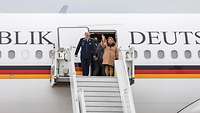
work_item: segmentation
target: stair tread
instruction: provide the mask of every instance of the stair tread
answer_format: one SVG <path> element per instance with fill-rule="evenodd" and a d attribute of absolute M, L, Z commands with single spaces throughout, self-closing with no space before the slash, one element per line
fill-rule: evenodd
<path fill-rule="evenodd" d="M 96 111 L 98 112 L 92 111 L 87 111 L 87 113 L 123 113 L 123 111 L 111 111 L 107 112 L 103 111 Z"/>
<path fill-rule="evenodd" d="M 86 81 L 88 82 L 84 81 L 80 81 L 76 83 L 78 84 L 76 85 L 81 86 L 90 86 L 103 87 L 117 87 L 120 85 L 116 82 L 96 82 L 94 81 L 90 82 Z"/>
<path fill-rule="evenodd" d="M 79 82 L 80 81 L 89 81 L 87 82 L 92 81 L 106 82 L 110 81 L 111 82 L 118 82 L 118 79 L 115 77 L 77 77 L 77 81 Z"/>
<path fill-rule="evenodd" d="M 90 86 L 87 85 L 83 86 L 77 86 L 80 87 L 85 87 L 85 88 L 89 87 L 93 88 L 91 87 L 100 88 L 119 88 L 119 86 Z"/>
<path fill-rule="evenodd" d="M 119 106 L 115 107 L 109 107 L 111 106 L 107 107 L 98 107 L 94 106 L 96 107 L 86 107 L 86 111 L 123 111 L 123 108 L 121 107 L 117 107 Z"/>
<path fill-rule="evenodd" d="M 85 105 L 88 106 L 99 106 L 103 107 L 104 105 L 104 107 L 108 106 L 115 107 L 122 107 L 122 103 L 120 102 L 86 102 Z"/>
<path fill-rule="evenodd" d="M 96 102 L 101 101 L 105 102 L 114 101 L 121 101 L 121 97 L 120 96 L 118 97 L 104 97 L 100 96 L 102 97 L 85 97 L 85 101 L 88 102 Z"/>
<path fill-rule="evenodd" d="M 120 96 L 120 92 L 86 92 L 85 90 L 84 95 L 87 96 Z"/>
<path fill-rule="evenodd" d="M 117 87 L 78 87 L 78 88 L 83 90 L 86 91 L 98 91 L 96 92 L 101 91 L 103 92 L 104 90 L 105 92 L 108 91 L 119 91 L 119 88 Z"/>

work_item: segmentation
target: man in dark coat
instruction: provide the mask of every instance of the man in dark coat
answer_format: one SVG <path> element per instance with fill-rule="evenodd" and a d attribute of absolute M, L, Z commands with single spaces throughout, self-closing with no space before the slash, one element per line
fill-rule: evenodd
<path fill-rule="evenodd" d="M 85 37 L 80 39 L 80 40 L 77 47 L 75 52 L 75 56 L 77 56 L 80 49 L 81 47 L 81 56 L 80 54 L 81 58 L 81 62 L 83 70 L 83 76 L 88 76 L 89 74 L 89 68 L 92 62 L 93 57 L 95 52 L 95 44 L 93 40 L 93 39 L 90 38 L 90 34 L 91 33 L 87 32 L 85 33 Z"/>

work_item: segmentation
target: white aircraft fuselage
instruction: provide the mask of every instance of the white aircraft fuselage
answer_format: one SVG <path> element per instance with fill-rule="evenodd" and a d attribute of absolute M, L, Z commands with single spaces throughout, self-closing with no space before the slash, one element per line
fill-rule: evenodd
<path fill-rule="evenodd" d="M 120 49 L 127 50 L 129 45 L 134 46 L 134 54 L 135 74 L 134 72 L 135 83 L 131 86 L 133 91 L 135 105 L 137 113 L 175 113 L 183 107 L 196 99 L 200 97 L 200 27 L 200 14 L 0 14 L 0 78 L 3 78 L 7 75 L 21 75 L 18 77 L 26 77 L 30 75 L 35 76 L 40 76 L 44 77 L 50 74 L 50 69 L 52 57 L 52 49 L 54 44 L 57 46 L 58 37 L 60 37 L 62 44 L 59 46 L 76 47 L 80 38 L 84 37 L 84 32 L 89 31 L 93 33 L 99 33 L 114 32 Z M 80 66 L 80 60 L 76 59 L 76 64 L 77 70 Z"/>

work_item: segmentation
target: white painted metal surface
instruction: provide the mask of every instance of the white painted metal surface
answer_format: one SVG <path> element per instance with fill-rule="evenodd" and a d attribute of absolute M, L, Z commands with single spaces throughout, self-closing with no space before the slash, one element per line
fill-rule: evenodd
<path fill-rule="evenodd" d="M 81 101 L 82 110 L 81 111 L 88 113 L 110 113 L 124 113 L 121 99 L 118 81 L 116 77 L 97 76 L 86 77 L 84 76 L 82 77 L 77 77 L 77 83 L 78 83 L 77 87 L 80 91 L 81 89 L 80 96 L 84 91 L 84 96 L 82 96 L 81 100 L 86 100 L 83 102 Z"/>
<path fill-rule="evenodd" d="M 1 28 L 1 31 L 10 31 L 12 42 L 7 45 L 1 45 L 0 49 L 2 54 L 0 58 L 1 66 L 8 65 L 45 65 L 50 66 L 51 60 L 49 57 L 49 52 L 53 46 L 44 41 L 42 45 L 39 44 L 39 35 L 37 31 L 44 31 L 43 36 L 49 31 L 53 31 L 45 37 L 54 43 L 57 36 L 57 28 L 64 26 L 88 26 L 92 30 L 103 30 L 107 29 L 112 30 L 117 30 L 117 34 L 119 46 L 123 48 L 128 48 L 128 46 L 131 42 L 131 36 L 130 31 L 139 31 L 144 33 L 146 38 L 145 42 L 140 45 L 134 45 L 134 49 L 138 51 L 138 56 L 135 60 L 135 65 L 169 65 L 167 64 L 176 65 L 199 65 L 199 58 L 198 54 L 199 48 L 199 44 L 196 44 L 196 41 L 199 42 L 199 38 L 193 33 L 199 31 L 199 22 L 200 18 L 199 14 L 129 14 L 69 14 L 65 15 L 43 14 L 0 14 L 1 20 L 0 24 Z M 140 113 L 147 113 L 150 111 L 154 113 L 169 113 L 177 111 L 189 102 L 198 98 L 200 94 L 200 79 L 136 79 L 135 84 L 132 88 L 135 100 L 136 110 Z M 163 39 L 162 30 L 171 33 L 167 36 L 169 41 L 173 41 L 173 31 L 192 31 L 193 35 L 190 32 L 189 37 L 190 44 L 184 44 L 185 40 L 184 34 L 178 35 L 178 43 L 173 46 L 169 46 L 165 44 Z M 154 38 L 154 42 L 161 41 L 161 45 L 148 45 L 149 41 L 149 37 L 147 31 L 158 31 L 160 32 L 153 35 L 158 36 L 158 39 Z M 16 39 L 14 31 L 20 31 L 20 42 L 24 42 L 28 41 L 28 43 L 24 45 L 15 45 Z M 170 50 L 177 49 L 179 56 L 177 59 L 172 59 Z M 8 50 L 15 50 L 16 54 L 15 59 L 8 59 Z M 187 49 L 191 50 L 193 56 L 189 59 L 185 59 L 184 52 Z M 144 59 L 144 50 L 150 50 L 152 54 L 151 59 Z M 157 50 L 164 50 L 166 56 L 162 59 L 159 59 L 157 55 Z M 38 49 L 43 51 L 43 57 L 39 59 L 35 57 L 35 53 Z M 31 44 L 31 35 L 30 31 L 35 31 L 35 44 Z M 126 24 L 123 26 L 112 26 L 117 24 L 121 25 Z M 137 37 L 138 41 L 141 39 L 141 35 Z M 72 39 L 66 37 L 66 41 Z M 2 33 L 4 37 L 6 34 Z M 3 41 L 7 41 L 5 38 Z"/>
<path fill-rule="evenodd" d="M 5 80 L 0 80 L 0 87 L 1 91 L 0 96 L 0 107 L 1 105 L 0 113 L 72 113 L 72 105 L 70 88 L 69 83 L 66 87 L 66 85 L 57 86 L 53 88 L 49 86 L 49 80 L 39 79 L 28 79 L 30 80 L 24 79 L 3 79 Z"/>
<path fill-rule="evenodd" d="M 133 98 L 132 91 L 130 85 L 128 73 L 126 63 L 124 56 L 123 56 L 121 51 L 118 53 L 120 53 L 120 57 L 119 60 L 115 60 L 115 70 L 117 78 L 118 78 L 119 86 L 121 94 L 122 101 L 124 108 L 124 113 L 136 113 L 135 110 L 134 100 Z"/>

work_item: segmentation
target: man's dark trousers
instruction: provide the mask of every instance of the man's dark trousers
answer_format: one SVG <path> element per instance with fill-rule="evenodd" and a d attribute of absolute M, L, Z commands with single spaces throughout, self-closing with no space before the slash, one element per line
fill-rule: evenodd
<path fill-rule="evenodd" d="M 83 76 L 88 76 L 89 74 L 89 68 L 91 61 L 87 59 L 82 59 L 81 61 L 82 65 L 81 63 L 83 71 Z"/>

